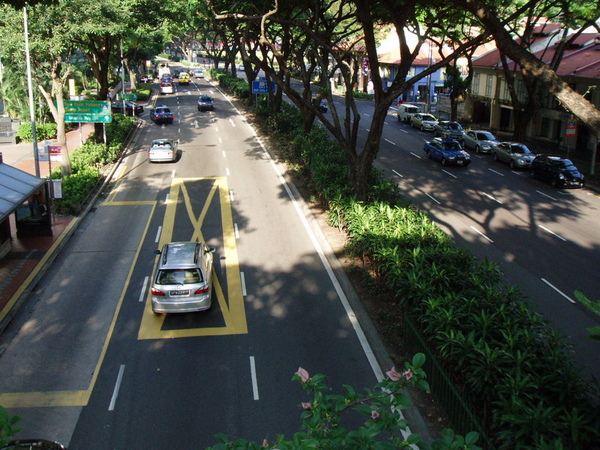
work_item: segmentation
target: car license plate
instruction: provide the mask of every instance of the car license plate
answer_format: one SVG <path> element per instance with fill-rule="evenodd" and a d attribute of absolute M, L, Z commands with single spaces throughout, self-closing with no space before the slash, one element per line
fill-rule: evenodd
<path fill-rule="evenodd" d="M 457 163 L 457 165 L 463 165 L 464 161 L 460 160 L 458 160 Z"/>
<path fill-rule="evenodd" d="M 189 290 L 172 290 L 174 291 L 170 291 L 170 295 L 187 295 L 189 294 Z"/>

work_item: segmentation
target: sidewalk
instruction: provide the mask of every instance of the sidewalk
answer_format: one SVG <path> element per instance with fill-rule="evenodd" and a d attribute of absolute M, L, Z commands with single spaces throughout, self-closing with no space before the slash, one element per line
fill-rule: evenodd
<path fill-rule="evenodd" d="M 0 332 L 2 332 L 43 273 L 46 262 L 56 250 L 58 244 L 62 239 L 63 233 L 72 221 L 71 217 L 53 217 L 52 236 L 43 236 L 19 238 L 16 235 L 16 227 L 13 213 L 10 218 L 12 239 L 12 249 L 4 258 L 0 259 Z M 18 144 L 1 144 L 0 149 L 4 163 L 36 176 L 36 167 L 32 142 Z M 94 131 L 94 123 L 84 123 L 78 128 L 67 133 L 67 150 L 72 152 L 79 147 Z M 60 162 L 54 161 L 39 161 L 39 178 L 46 178 L 52 169 L 60 166 Z M 44 143 L 38 143 L 38 149 L 42 151 Z"/>

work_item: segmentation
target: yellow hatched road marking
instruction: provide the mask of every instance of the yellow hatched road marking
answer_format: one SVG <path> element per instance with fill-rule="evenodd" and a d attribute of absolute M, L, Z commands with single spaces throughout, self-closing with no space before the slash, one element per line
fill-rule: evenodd
<path fill-rule="evenodd" d="M 223 231 L 223 242 L 228 298 L 226 299 L 220 282 L 213 272 L 213 296 L 217 299 L 226 326 L 168 330 L 162 330 L 166 315 L 155 315 L 151 308 L 151 293 L 147 295 L 143 316 L 138 335 L 138 339 L 168 339 L 178 337 L 187 337 L 217 335 L 244 334 L 248 332 L 241 282 L 229 192 L 226 178 L 218 177 L 216 178 L 177 178 L 172 180 L 159 244 L 159 248 L 172 241 L 175 223 L 175 216 L 180 195 L 183 196 L 183 200 L 189 220 L 193 226 L 194 231 L 189 241 L 199 240 L 204 241 L 201 230 L 202 224 L 216 193 L 218 192 L 221 209 L 221 220 Z M 194 211 L 190 196 L 185 183 L 212 179 L 214 183 L 198 216 Z M 158 261 L 158 256 L 155 261 L 154 270 Z"/>

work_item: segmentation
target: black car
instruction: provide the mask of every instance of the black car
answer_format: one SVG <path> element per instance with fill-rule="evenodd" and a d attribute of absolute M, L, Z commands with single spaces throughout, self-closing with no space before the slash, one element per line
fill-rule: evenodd
<path fill-rule="evenodd" d="M 151 120 L 158 124 L 161 123 L 173 123 L 174 117 L 173 113 L 170 110 L 166 105 L 158 105 L 153 109 L 151 110 L 150 115 Z"/>
<path fill-rule="evenodd" d="M 566 188 L 571 187 L 576 188 L 580 188 L 584 186 L 585 182 L 584 176 L 570 160 L 556 156 L 542 155 L 538 155 L 531 164 L 530 172 L 531 178 L 538 178 L 550 183 L 554 187 Z"/>
<path fill-rule="evenodd" d="M 131 101 L 114 101 L 111 105 L 111 109 L 113 113 L 123 113 L 123 103 L 125 103 L 125 108 L 127 115 L 131 116 L 135 114 L 136 115 L 140 115 L 144 110 L 143 106 L 140 105 L 135 102 Z"/>

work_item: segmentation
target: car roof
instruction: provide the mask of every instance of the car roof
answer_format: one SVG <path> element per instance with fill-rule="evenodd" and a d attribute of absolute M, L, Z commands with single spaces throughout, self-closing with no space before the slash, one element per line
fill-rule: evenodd
<path fill-rule="evenodd" d="M 160 269 L 177 268 L 188 267 L 196 265 L 200 256 L 200 251 L 202 247 L 202 244 L 198 242 L 174 242 L 164 245 L 161 253 L 159 265 Z"/>

